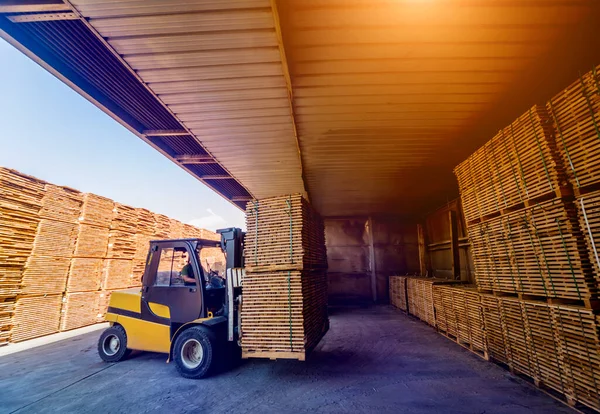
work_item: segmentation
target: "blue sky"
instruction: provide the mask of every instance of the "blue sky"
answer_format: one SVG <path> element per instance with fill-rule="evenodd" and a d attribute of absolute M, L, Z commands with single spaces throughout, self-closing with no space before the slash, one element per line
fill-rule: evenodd
<path fill-rule="evenodd" d="M 12 168 L 55 184 L 68 186 L 84 192 L 95 193 L 135 207 L 143 207 L 198 226 L 211 229 L 232 226 L 244 227 L 244 214 L 239 210 L 179 167 L 164 157 L 96 107 L 9 44 L 0 38 L 0 166 Z"/>

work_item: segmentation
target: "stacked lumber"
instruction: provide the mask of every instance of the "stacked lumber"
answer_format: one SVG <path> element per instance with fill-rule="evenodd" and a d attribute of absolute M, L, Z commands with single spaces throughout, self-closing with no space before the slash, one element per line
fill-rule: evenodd
<path fill-rule="evenodd" d="M 455 174 L 457 178 L 465 217 L 468 223 L 484 220 L 488 217 L 527 201 L 559 191 L 564 176 L 554 148 L 553 131 L 549 122 L 549 115 L 543 106 L 534 106 L 495 136 L 455 168 Z"/>
<path fill-rule="evenodd" d="M 180 239 L 184 238 L 184 234 L 183 223 L 180 222 L 174 219 L 170 219 L 169 231 L 169 235 L 168 238 L 175 239 Z"/>
<path fill-rule="evenodd" d="M 407 290 L 407 295 L 409 312 L 423 321 L 435 327 L 436 325 L 435 312 L 433 294 L 433 286 L 437 284 L 459 284 L 462 282 L 445 279 L 437 278 L 409 277 L 406 282 Z"/>
<path fill-rule="evenodd" d="M 22 286 L 21 295 L 62 294 L 65 289 L 71 258 L 59 257 L 35 256 L 31 255 L 28 260 L 22 275 Z"/>
<path fill-rule="evenodd" d="M 86 193 L 83 198 L 82 214 L 79 220 L 82 224 L 92 225 L 109 228 L 113 217 L 113 210 L 115 206 L 112 200 L 94 194 Z"/>
<path fill-rule="evenodd" d="M 113 211 L 112 220 L 110 224 L 110 230 L 119 230 L 123 232 L 136 233 L 137 229 L 137 221 L 138 217 L 137 210 L 133 207 L 128 206 L 120 203 L 115 203 Z"/>
<path fill-rule="evenodd" d="M 21 297 L 16 304 L 13 326 L 11 334 L 11 342 L 18 342 L 58 332 L 60 320 L 62 301 L 62 293 L 55 295 L 50 295 L 26 297 Z"/>
<path fill-rule="evenodd" d="M 433 285 L 433 298 L 435 309 L 436 326 L 439 331 L 454 341 L 486 358 L 488 355 L 485 334 L 483 307 L 481 295 L 476 289 L 460 286 L 461 287 L 446 285 Z"/>
<path fill-rule="evenodd" d="M 66 292 L 79 292 L 98 291 L 101 287 L 103 272 L 103 264 L 104 260 L 100 258 L 73 258 L 70 263 L 67 281 Z"/>
<path fill-rule="evenodd" d="M 481 297 L 482 308 L 484 316 L 484 329 L 486 338 L 487 348 L 490 357 L 494 360 L 501 363 L 508 364 L 507 344 L 507 340 L 504 335 L 502 315 L 500 304 L 500 298 L 492 295 L 482 294 Z"/>
<path fill-rule="evenodd" d="M 133 279 L 133 265 L 132 260 L 122 259 L 106 259 L 104 263 L 102 283 L 101 285 L 103 290 L 107 290 L 124 289 L 130 287 Z"/>
<path fill-rule="evenodd" d="M 135 236 L 135 250 L 133 258 L 136 260 L 140 260 L 144 261 L 146 259 L 149 249 L 150 241 L 154 239 L 153 235 L 148 235 L 137 233 Z"/>
<path fill-rule="evenodd" d="M 75 248 L 77 232 L 77 225 L 69 223 L 52 220 L 42 219 L 39 223 L 32 252 L 32 256 L 39 256 L 72 257 Z"/>
<path fill-rule="evenodd" d="M 574 188 L 579 189 L 600 182 L 600 142 L 599 138 L 600 118 L 600 65 L 574 82 L 565 89 L 548 101 L 547 106 L 555 133 L 557 151 L 563 163 L 567 178 Z"/>
<path fill-rule="evenodd" d="M 132 265 L 132 279 L 129 287 L 136 287 L 141 286 L 142 282 L 142 278 L 145 270 L 145 264 L 146 266 L 145 260 L 133 260 Z"/>
<path fill-rule="evenodd" d="M 406 286 L 407 276 L 390 276 L 389 281 L 389 290 L 390 304 L 397 308 L 407 312 L 408 308 Z"/>
<path fill-rule="evenodd" d="M 156 230 L 156 226 L 155 217 L 154 213 L 146 209 L 138 208 L 137 211 L 137 234 L 151 235 L 155 234 Z"/>
<path fill-rule="evenodd" d="M 9 342 L 10 338 L 11 331 L 15 306 L 15 302 L 14 298 L 0 298 L 0 346 L 5 345 Z"/>
<path fill-rule="evenodd" d="M 21 272 L 32 249 L 39 220 L 39 213 L 44 192 L 44 184 L 33 178 L 9 169 L 0 168 L 0 298 L 6 298 L 15 297 L 19 292 Z"/>
<path fill-rule="evenodd" d="M 42 207 L 39 214 L 41 218 L 70 223 L 77 224 L 81 215 L 83 202 L 83 193 L 66 187 L 62 187 L 51 184 L 46 184 L 44 196 L 42 200 Z"/>
<path fill-rule="evenodd" d="M 137 247 L 136 239 L 136 235 L 132 233 L 116 230 L 110 230 L 108 236 L 107 258 L 124 259 L 132 259 L 135 255 Z"/>
<path fill-rule="evenodd" d="M 101 290 L 98 295 L 99 296 L 98 301 L 98 312 L 96 322 L 104 322 L 104 317 L 107 311 L 110 300 L 110 297 L 113 291 L 111 290 Z"/>
<path fill-rule="evenodd" d="M 155 231 L 154 235 L 156 239 L 165 239 L 172 238 L 171 233 L 171 219 L 166 216 L 161 214 L 155 213 L 154 215 L 155 227 Z"/>
<path fill-rule="evenodd" d="M 502 292 L 578 300 L 598 297 L 597 278 L 593 272 L 584 238 L 579 226 L 575 206 L 567 200 L 552 199 L 490 220 L 486 222 L 473 225 L 468 229 L 472 244 L 477 283 L 480 289 Z"/>
<path fill-rule="evenodd" d="M 89 325 L 95 324 L 98 318 L 100 297 L 98 292 L 79 292 L 75 293 L 68 293 L 64 296 L 60 322 L 60 330 L 63 331 L 78 328 Z"/>
<path fill-rule="evenodd" d="M 246 219 L 248 229 L 245 240 L 246 274 L 244 280 L 244 300 L 241 312 L 241 341 L 243 357 L 290 358 L 304 360 L 328 330 L 329 325 L 327 313 L 327 280 L 323 222 L 307 201 L 298 195 L 271 198 L 248 203 Z"/>
<path fill-rule="evenodd" d="M 279 197 L 249 202 L 246 209 L 247 230 L 244 249 L 246 260 L 245 264 L 247 270 L 257 271 L 291 267 L 296 268 L 326 268 L 327 264 L 324 235 L 324 225 L 322 220 L 306 200 L 298 194 L 289 196 Z"/>
<path fill-rule="evenodd" d="M 78 231 L 76 241 L 75 250 L 73 254 L 74 257 L 89 258 L 102 258 L 106 257 L 107 251 L 109 231 L 108 227 L 101 227 L 84 224 L 80 224 L 78 227 Z"/>

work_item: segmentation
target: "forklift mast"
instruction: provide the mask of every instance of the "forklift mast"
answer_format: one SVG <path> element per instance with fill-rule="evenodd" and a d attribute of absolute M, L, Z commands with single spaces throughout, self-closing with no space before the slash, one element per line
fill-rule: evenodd
<path fill-rule="evenodd" d="M 243 240 L 245 233 L 240 230 L 242 229 L 231 227 L 233 228 L 220 229 L 216 232 L 221 235 L 221 247 L 226 256 L 226 269 L 240 268 L 244 268 L 243 247 Z"/>

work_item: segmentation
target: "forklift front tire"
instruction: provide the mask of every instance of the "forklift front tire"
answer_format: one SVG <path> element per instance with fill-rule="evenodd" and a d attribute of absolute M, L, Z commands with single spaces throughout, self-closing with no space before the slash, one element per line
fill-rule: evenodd
<path fill-rule="evenodd" d="M 215 361 L 215 354 L 216 336 L 211 330 L 203 326 L 192 326 L 183 331 L 176 339 L 173 354 L 177 369 L 182 377 L 192 379 L 199 379 L 211 374 L 214 369 Z"/>
<path fill-rule="evenodd" d="M 131 349 L 127 349 L 127 336 L 123 327 L 119 325 L 114 325 L 103 332 L 98 342 L 98 352 L 102 360 L 106 362 L 118 362 L 126 358 L 131 353 Z"/>

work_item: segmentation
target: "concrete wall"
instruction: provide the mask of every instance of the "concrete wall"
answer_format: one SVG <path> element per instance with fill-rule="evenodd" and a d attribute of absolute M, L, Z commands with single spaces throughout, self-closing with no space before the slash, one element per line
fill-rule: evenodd
<path fill-rule="evenodd" d="M 372 276 L 374 273 L 377 302 L 388 302 L 388 277 L 393 274 L 413 273 L 418 271 L 418 249 L 416 225 L 404 223 L 396 219 L 372 218 L 372 234 L 369 225 L 369 218 L 325 219 L 325 227 L 328 261 L 329 295 L 330 303 L 366 303 L 373 302 Z"/>

